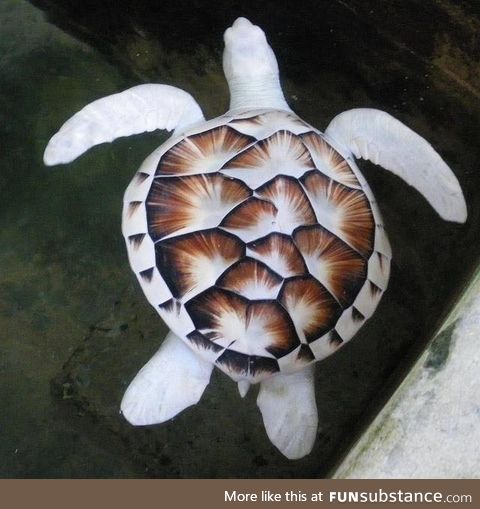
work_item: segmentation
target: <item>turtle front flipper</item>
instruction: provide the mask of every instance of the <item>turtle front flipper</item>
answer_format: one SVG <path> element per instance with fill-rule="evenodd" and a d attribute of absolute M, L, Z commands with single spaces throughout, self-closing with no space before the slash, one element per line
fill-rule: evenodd
<path fill-rule="evenodd" d="M 130 135 L 153 131 L 157 129 L 176 130 L 204 120 L 203 114 L 199 106 L 190 94 L 178 88 L 166 85 L 152 84 L 146 84 L 136 86 L 122 92 L 99 99 L 86 106 L 63 124 L 60 130 L 53 136 L 48 144 L 44 154 L 44 161 L 46 165 L 53 165 L 71 162 L 90 148 L 101 143 L 110 142 L 117 138 Z"/>
<path fill-rule="evenodd" d="M 203 360 L 198 356 L 173 333 L 169 332 L 161 347 L 138 373 L 127 389 L 121 403 L 121 410 L 126 419 L 133 425 L 147 425 L 160 423 L 172 418 L 186 408 L 198 402 L 210 380 L 213 364 Z"/>
<path fill-rule="evenodd" d="M 409 128 L 387 113 L 379 110 L 363 108 L 346 111 L 336 116 L 331 122 L 325 132 L 330 139 L 351 152 L 355 157 L 367 159 L 383 167 L 400 177 L 420 192 L 443 219 L 461 223 L 465 222 L 467 215 L 466 203 L 458 181 L 452 171 L 428 142 Z"/>
<path fill-rule="evenodd" d="M 279 374 L 261 382 L 257 403 L 261 411 L 267 434 L 271 442 L 289 459 L 299 459 L 311 452 L 316 438 L 318 423 L 318 418 L 314 387 L 314 367 L 311 365 L 300 371 L 290 374 Z"/>

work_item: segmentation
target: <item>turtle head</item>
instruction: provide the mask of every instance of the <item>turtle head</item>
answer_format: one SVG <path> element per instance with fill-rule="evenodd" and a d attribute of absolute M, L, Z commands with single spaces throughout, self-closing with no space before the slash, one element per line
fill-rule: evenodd
<path fill-rule="evenodd" d="M 274 54 L 266 39 L 265 34 L 261 28 L 253 24 L 245 18 L 241 17 L 234 22 L 232 26 L 225 31 L 224 36 L 225 48 L 223 56 L 223 66 L 225 75 L 228 81 L 238 79 L 253 79 L 264 76 L 278 75 L 278 65 Z"/>
<path fill-rule="evenodd" d="M 245 18 L 240 17 L 225 31 L 224 36 L 225 47 L 223 55 L 223 69 L 230 89 L 231 97 L 230 109 L 249 108 L 276 108 L 289 110 L 280 87 L 278 66 L 276 58 L 272 49 L 269 45 L 263 30 Z"/>

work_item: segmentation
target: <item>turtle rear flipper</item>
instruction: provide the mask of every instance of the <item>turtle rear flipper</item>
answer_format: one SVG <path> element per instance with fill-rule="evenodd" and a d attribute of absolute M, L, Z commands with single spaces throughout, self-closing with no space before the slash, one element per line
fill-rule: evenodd
<path fill-rule="evenodd" d="M 174 334 L 170 332 L 157 352 L 138 373 L 127 389 L 121 403 L 121 410 L 126 419 L 133 425 L 148 425 L 160 423 L 170 419 L 186 408 L 198 402 L 210 380 L 213 364 L 205 361 L 197 355 L 180 339 Z"/>
<path fill-rule="evenodd" d="M 166 85 L 152 84 L 146 84 L 136 86 L 122 92 L 99 99 L 86 106 L 63 124 L 59 131 L 52 137 L 46 148 L 44 155 L 44 161 L 46 165 L 53 165 L 71 162 L 90 148 L 101 143 L 110 142 L 117 138 L 161 129 L 172 131 L 204 120 L 203 114 L 199 106 L 190 94 L 178 88 Z"/>
<path fill-rule="evenodd" d="M 458 181 L 452 171 L 428 142 L 409 128 L 387 113 L 376 109 L 360 108 L 350 110 L 337 115 L 331 122 L 325 132 L 328 137 L 350 151 L 356 157 L 370 160 L 397 175 L 420 192 L 443 219 L 461 223 L 465 222 L 467 217 L 466 203 Z"/>
<path fill-rule="evenodd" d="M 261 411 L 267 434 L 272 443 L 289 459 L 300 459 L 311 452 L 316 438 L 318 423 L 318 416 L 315 398 L 314 381 L 314 366 L 310 366 L 292 374 L 278 374 L 261 382 L 257 403 Z"/>

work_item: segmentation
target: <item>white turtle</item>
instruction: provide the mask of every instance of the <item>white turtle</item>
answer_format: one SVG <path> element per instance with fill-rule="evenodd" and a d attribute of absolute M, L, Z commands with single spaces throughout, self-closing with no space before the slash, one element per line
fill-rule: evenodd
<path fill-rule="evenodd" d="M 123 227 L 130 263 L 146 296 L 171 330 L 153 358 L 143 367 L 127 389 L 120 407 L 124 415 L 134 426 L 164 422 L 200 400 L 215 365 L 236 381 L 243 398 L 251 383 L 261 383 L 257 401 L 270 440 L 288 458 L 299 458 L 312 451 L 318 422 L 314 390 L 314 364 L 348 341 L 373 313 L 388 283 L 391 252 L 376 202 L 353 158 L 366 158 L 392 172 L 418 190 L 445 221 L 465 222 L 466 206 L 457 178 L 433 148 L 421 137 L 385 112 L 372 109 L 353 109 L 333 118 L 323 135 L 295 115 L 288 106 L 280 87 L 277 62 L 262 30 L 240 17 L 225 33 L 224 70 L 231 94 L 230 111 L 220 117 L 206 122 L 198 103 L 187 93 L 172 86 L 145 84 L 93 102 L 67 121 L 49 143 L 43 157 L 47 166 L 71 161 L 93 146 L 123 136 L 159 129 L 174 130 L 172 137 L 146 158 L 124 195 Z"/>

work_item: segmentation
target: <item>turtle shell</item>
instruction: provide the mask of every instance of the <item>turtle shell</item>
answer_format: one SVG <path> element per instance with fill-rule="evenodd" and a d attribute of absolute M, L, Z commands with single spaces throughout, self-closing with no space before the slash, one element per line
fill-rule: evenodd
<path fill-rule="evenodd" d="M 182 136 L 172 138 L 146 159 L 127 189 L 124 202 L 123 227 L 131 265 L 148 299 L 171 329 L 195 351 L 236 380 L 245 379 L 255 383 L 278 372 L 292 372 L 333 353 L 353 336 L 374 311 L 388 283 L 391 252 L 378 209 L 370 189 L 353 160 L 344 157 L 325 136 L 291 113 L 267 110 L 247 113 L 241 116 L 222 116 Z"/>

